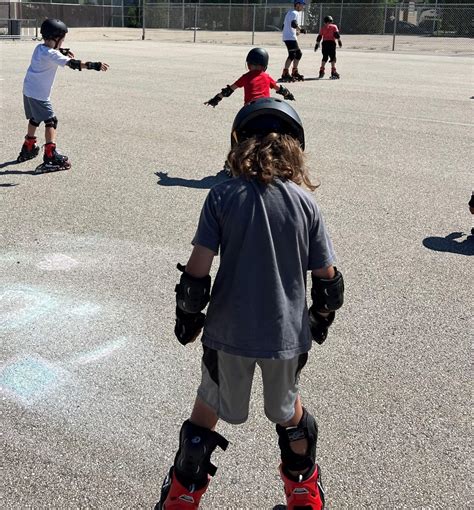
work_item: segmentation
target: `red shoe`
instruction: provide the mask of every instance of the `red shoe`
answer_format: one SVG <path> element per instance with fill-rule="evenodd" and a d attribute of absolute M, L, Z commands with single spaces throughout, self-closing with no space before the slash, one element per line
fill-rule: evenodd
<path fill-rule="evenodd" d="M 196 510 L 198 509 L 201 498 L 208 488 L 209 482 L 203 487 L 198 490 L 190 491 L 181 484 L 173 474 L 173 468 L 172 466 L 162 485 L 160 500 L 155 506 L 155 510 Z"/>
<path fill-rule="evenodd" d="M 284 484 L 285 493 L 287 500 L 287 510 L 297 510 L 301 509 L 308 510 L 324 510 L 324 491 L 322 486 L 319 466 L 316 463 L 313 474 L 308 478 L 299 482 L 294 481 L 288 478 L 284 473 L 282 469 L 282 465 L 280 465 L 280 474 Z"/>

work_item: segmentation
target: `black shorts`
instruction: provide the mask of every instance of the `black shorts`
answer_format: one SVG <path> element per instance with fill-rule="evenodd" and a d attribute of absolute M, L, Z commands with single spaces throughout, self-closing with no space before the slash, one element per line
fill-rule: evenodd
<path fill-rule="evenodd" d="M 322 52 L 323 60 L 327 61 L 329 59 L 332 61 L 336 59 L 336 42 L 334 41 L 323 41 L 322 44 L 321 48 Z"/>
<path fill-rule="evenodd" d="M 298 42 L 295 40 L 285 40 L 284 42 L 287 48 L 289 56 L 292 58 L 294 57 L 294 52 L 299 50 Z"/>

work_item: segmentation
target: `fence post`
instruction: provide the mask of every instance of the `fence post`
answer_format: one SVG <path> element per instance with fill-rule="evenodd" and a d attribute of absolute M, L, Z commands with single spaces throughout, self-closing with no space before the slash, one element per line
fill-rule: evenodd
<path fill-rule="evenodd" d="M 383 35 L 385 35 L 385 27 L 387 20 L 387 0 L 385 3 L 384 13 L 383 30 Z"/>
<path fill-rule="evenodd" d="M 320 6 L 319 21 L 319 29 L 318 33 L 321 30 L 322 26 L 322 19 L 323 9 L 323 5 L 321 2 Z"/>
<path fill-rule="evenodd" d="M 121 25 L 123 29 L 124 26 L 124 0 L 122 0 L 121 4 L 122 10 L 122 21 Z"/>
<path fill-rule="evenodd" d="M 267 14 L 268 0 L 265 0 L 264 14 L 263 23 L 263 29 L 264 33 L 266 31 L 267 19 Z"/>
<path fill-rule="evenodd" d="M 254 4 L 253 7 L 253 15 L 252 32 L 252 46 L 254 45 L 255 33 L 256 12 L 256 4 Z"/>
<path fill-rule="evenodd" d="M 341 29 L 342 25 L 342 20 L 343 8 L 344 0 L 341 0 L 340 14 L 339 19 L 338 28 Z"/>
<path fill-rule="evenodd" d="M 438 4 L 438 0 L 436 0 L 435 3 L 435 15 L 433 21 L 432 35 L 434 35 L 435 32 L 437 27 L 436 26 L 438 15 L 438 8 L 437 10 Z"/>
<path fill-rule="evenodd" d="M 146 0 L 142 0 L 142 40 L 145 40 L 145 36 L 146 18 L 146 13 L 145 15 L 146 7 Z"/>
<path fill-rule="evenodd" d="M 185 11 L 184 0 L 182 0 L 182 30 L 186 29 L 185 28 Z"/>
<path fill-rule="evenodd" d="M 399 18 L 399 4 L 396 4 L 395 6 L 394 23 L 393 30 L 393 34 L 392 51 L 396 50 L 395 49 L 395 43 L 396 35 L 397 25 Z"/>
<path fill-rule="evenodd" d="M 195 4 L 195 9 L 194 26 L 194 36 L 193 41 L 195 44 L 196 40 L 197 22 L 198 18 L 198 3 Z"/>
<path fill-rule="evenodd" d="M 38 39 L 38 19 L 35 19 L 35 38 Z"/>

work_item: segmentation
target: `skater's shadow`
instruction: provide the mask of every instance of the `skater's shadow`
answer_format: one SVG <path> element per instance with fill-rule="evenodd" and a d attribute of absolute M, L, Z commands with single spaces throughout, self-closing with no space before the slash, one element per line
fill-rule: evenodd
<path fill-rule="evenodd" d="M 2 183 L 1 185 L 0 183 L 0 187 L 13 187 L 18 185 L 18 183 Z"/>
<path fill-rule="evenodd" d="M 8 171 L 0 171 L 0 175 L 36 175 L 36 172 L 32 170 L 26 171 L 10 170 L 6 170 Z"/>
<path fill-rule="evenodd" d="M 428 237 L 423 240 L 423 245 L 427 248 L 436 251 L 447 252 L 470 256 L 474 255 L 474 235 L 468 235 L 463 241 L 456 241 L 465 235 L 463 232 L 454 232 L 444 237 Z"/>
<path fill-rule="evenodd" d="M 17 175 L 28 174 L 32 175 L 36 173 L 32 170 L 28 171 L 10 170 L 6 170 L 4 171 L 0 171 L 0 175 L 8 175 L 19 174 Z M 17 165 L 19 161 L 15 160 L 11 160 L 13 161 L 8 161 L 1 164 L 0 165 L 0 169 L 2 169 L 8 166 Z"/>
<path fill-rule="evenodd" d="M 16 160 L 10 160 L 12 161 L 7 161 L 1 164 L 0 163 L 0 168 L 2 168 L 16 164 L 18 164 L 18 161 Z"/>
<path fill-rule="evenodd" d="M 225 181 L 231 178 L 222 170 L 215 175 L 205 177 L 201 179 L 188 179 L 176 177 L 169 177 L 167 172 L 160 172 L 162 171 L 155 172 L 155 175 L 159 177 L 158 185 L 163 186 L 178 186 L 199 189 L 209 189 L 215 185 Z"/>

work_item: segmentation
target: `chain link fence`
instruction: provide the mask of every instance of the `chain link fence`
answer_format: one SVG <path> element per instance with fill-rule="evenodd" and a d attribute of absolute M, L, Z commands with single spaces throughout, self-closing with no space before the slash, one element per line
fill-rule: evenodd
<path fill-rule="evenodd" d="M 140 29 L 142 38 L 158 38 L 157 31 L 168 31 L 167 40 L 251 44 L 281 44 L 281 30 L 285 14 L 292 7 L 292 3 L 266 4 L 218 3 L 187 3 L 178 1 L 160 2 L 149 0 L 70 0 L 77 3 L 51 2 L 0 3 L 0 18 L 4 19 L 0 34 L 17 36 L 19 21 L 21 37 L 25 35 L 22 27 L 27 27 L 29 36 L 32 20 L 39 24 L 47 17 L 55 17 L 63 20 L 71 27 L 132 27 Z M 416 51 L 417 45 L 427 51 L 433 38 L 449 38 L 457 41 L 451 46 L 461 48 L 461 52 L 473 53 L 472 40 L 474 36 L 474 4 L 421 4 L 413 2 L 396 4 L 390 3 L 340 3 L 308 3 L 302 14 L 301 24 L 305 26 L 310 34 L 317 34 L 325 16 L 331 15 L 339 28 L 346 47 L 357 49 L 393 50 L 403 48 L 405 36 L 410 36 L 410 47 Z M 357 41 L 351 47 L 351 40 Z"/>

